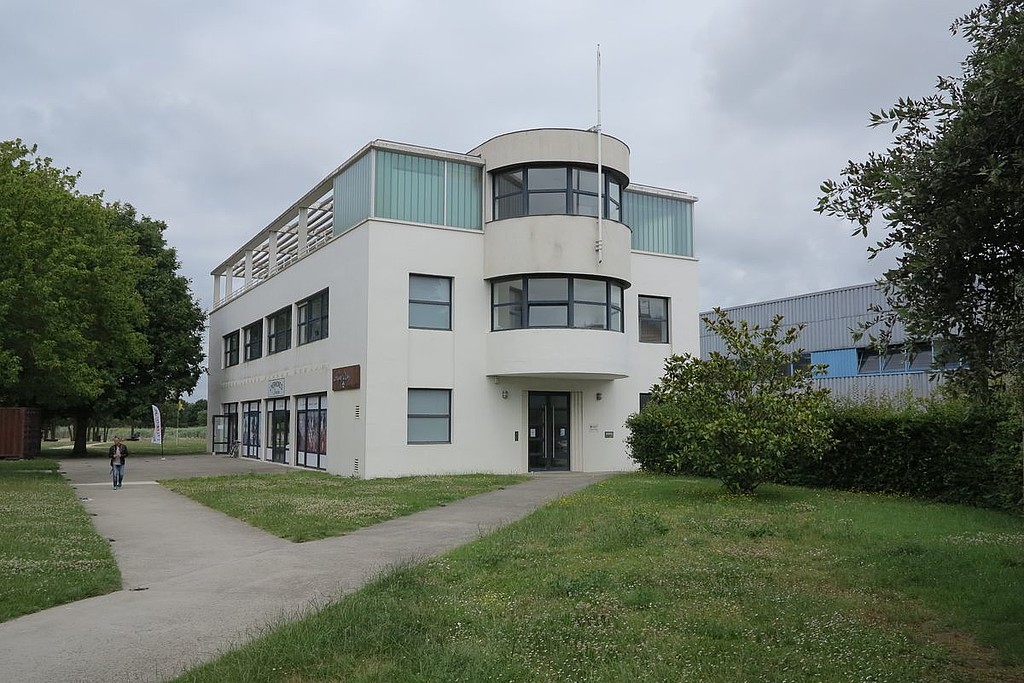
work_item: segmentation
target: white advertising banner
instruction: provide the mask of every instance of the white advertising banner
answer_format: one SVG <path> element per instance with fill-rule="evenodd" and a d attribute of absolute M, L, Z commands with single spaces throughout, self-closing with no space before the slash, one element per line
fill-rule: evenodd
<path fill-rule="evenodd" d="M 160 411 L 157 405 L 153 404 L 152 407 L 154 426 L 152 439 L 152 443 L 157 444 L 162 444 L 162 428 Z"/>

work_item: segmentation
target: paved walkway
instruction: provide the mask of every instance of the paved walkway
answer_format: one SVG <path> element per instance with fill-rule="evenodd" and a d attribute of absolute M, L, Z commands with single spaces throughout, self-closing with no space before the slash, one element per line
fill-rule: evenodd
<path fill-rule="evenodd" d="M 261 628 L 298 615 L 355 590 L 390 567 L 438 555 L 528 514 L 543 504 L 602 479 L 604 474 L 557 473 L 534 476 L 528 482 L 380 524 L 338 537 L 300 544 L 279 539 L 156 485 L 158 479 L 253 471 L 281 471 L 277 464 L 207 455 L 129 458 L 123 488 L 114 492 L 110 485 L 106 459 L 64 460 L 61 466 L 102 536 L 109 538 L 123 576 L 124 590 L 54 608 L 0 624 L 0 681 L 23 683 L 129 683 L 165 681 L 246 641 Z"/>

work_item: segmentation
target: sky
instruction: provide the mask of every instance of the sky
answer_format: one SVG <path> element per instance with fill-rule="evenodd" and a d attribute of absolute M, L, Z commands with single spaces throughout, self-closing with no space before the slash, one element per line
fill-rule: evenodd
<path fill-rule="evenodd" d="M 204 309 L 209 307 L 213 290 L 211 270 L 368 141 L 383 139 L 464 153 L 499 133 L 538 127 L 591 128 L 597 121 L 597 45 L 601 51 L 601 130 L 629 144 L 631 181 L 696 194 L 694 248 L 700 263 L 700 311 L 873 281 L 890 261 L 867 259 L 867 248 L 880 237 L 851 237 L 852 225 L 814 213 L 821 182 L 892 142 L 888 129 L 870 129 L 867 116 L 903 98 L 932 94 L 938 76 L 957 75 L 969 45 L 948 26 L 978 3 L 965 0 L 730 0 L 700 1 L 522 0 L 510 3 L 481 0 L 245 0 L 0 0 L 0 139 L 20 138 L 62 167 L 81 172 L 79 190 L 134 205 L 140 213 L 167 222 L 166 236 Z"/>

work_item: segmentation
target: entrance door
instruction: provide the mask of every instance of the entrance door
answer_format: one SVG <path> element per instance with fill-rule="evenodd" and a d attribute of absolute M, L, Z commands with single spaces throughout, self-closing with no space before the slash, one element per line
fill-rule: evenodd
<path fill-rule="evenodd" d="M 530 471 L 566 471 L 570 469 L 570 452 L 569 393 L 561 392 L 530 392 L 528 400 L 528 463 Z"/>
<path fill-rule="evenodd" d="M 271 413 L 271 423 L 270 427 L 271 431 L 270 440 L 271 450 L 272 462 L 287 463 L 287 454 L 289 430 L 289 413 L 285 410 L 276 410 Z"/>
<path fill-rule="evenodd" d="M 228 454 L 230 447 L 230 415 L 215 415 L 213 418 L 213 440 L 212 445 L 214 454 Z"/>

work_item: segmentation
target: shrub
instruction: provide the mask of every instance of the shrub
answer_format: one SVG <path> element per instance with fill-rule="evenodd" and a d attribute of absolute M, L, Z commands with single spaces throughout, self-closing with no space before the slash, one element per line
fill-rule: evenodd
<path fill-rule="evenodd" d="M 985 402 L 960 398 L 933 401 L 916 405 L 891 405 L 882 403 L 838 404 L 832 410 L 834 445 L 826 451 L 821 459 L 799 461 L 792 459 L 782 481 L 786 483 L 842 489 L 904 494 L 945 502 L 1008 509 L 1019 506 L 1021 491 L 1020 425 L 1007 400 L 998 397 Z"/>

